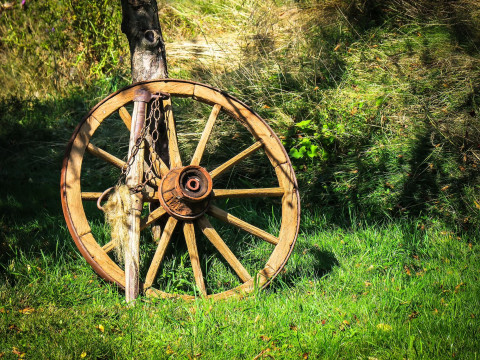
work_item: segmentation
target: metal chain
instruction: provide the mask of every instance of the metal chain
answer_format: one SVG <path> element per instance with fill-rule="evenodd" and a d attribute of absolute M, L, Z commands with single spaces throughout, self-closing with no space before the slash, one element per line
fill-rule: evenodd
<path fill-rule="evenodd" d="M 139 136 L 124 167 L 118 181 L 119 185 L 124 182 L 133 164 L 135 157 L 142 145 L 146 143 L 149 145 L 148 149 L 149 153 L 148 160 L 149 167 L 144 173 L 144 181 L 141 183 L 136 185 L 129 190 L 133 193 L 137 193 L 143 190 L 149 181 L 150 181 L 156 177 L 160 177 L 160 174 L 155 174 L 153 163 L 154 165 L 153 153 L 160 138 L 160 134 L 159 127 L 163 119 L 164 110 L 163 107 L 163 97 L 159 96 L 154 98 L 149 104 L 150 111 Z"/>

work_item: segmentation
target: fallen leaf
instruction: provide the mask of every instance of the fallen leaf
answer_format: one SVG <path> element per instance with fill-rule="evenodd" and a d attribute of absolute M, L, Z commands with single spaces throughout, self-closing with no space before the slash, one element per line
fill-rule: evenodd
<path fill-rule="evenodd" d="M 166 354 L 169 355 L 173 354 L 175 352 L 171 349 L 170 345 L 167 345 Z"/>
<path fill-rule="evenodd" d="M 377 325 L 377 328 L 384 331 L 390 331 L 392 330 L 392 326 L 388 324 L 381 323 Z"/>
<path fill-rule="evenodd" d="M 409 316 L 409 320 L 411 320 L 416 318 L 420 315 L 417 311 L 413 311 Z"/>
<path fill-rule="evenodd" d="M 99 324 L 100 325 L 95 326 L 100 332 L 104 333 L 105 330 L 103 325 Z"/>
<path fill-rule="evenodd" d="M 260 339 L 266 342 L 270 340 L 272 338 L 264 335 L 260 335 Z"/>
<path fill-rule="evenodd" d="M 21 358 L 25 357 L 25 352 L 21 352 L 18 348 L 14 347 L 13 346 L 12 353 L 20 357 Z"/>
<path fill-rule="evenodd" d="M 404 268 L 407 275 L 410 276 L 411 276 L 411 272 L 409 268 L 406 266 Z"/>
<path fill-rule="evenodd" d="M 337 51 L 341 46 L 341 44 L 340 44 L 336 45 L 336 46 L 333 51 Z"/>
<path fill-rule="evenodd" d="M 6 2 L 4 3 L 0 6 L 4 9 L 9 9 L 13 7 L 15 3 L 16 2 Z"/>
<path fill-rule="evenodd" d="M 290 330 L 297 331 L 298 328 L 297 327 L 295 324 L 291 324 L 290 326 Z"/>
<path fill-rule="evenodd" d="M 364 283 L 366 287 L 368 287 L 372 285 L 372 283 L 368 281 L 364 281 L 366 282 Z"/>
<path fill-rule="evenodd" d="M 16 331 L 18 333 L 22 332 L 21 331 L 19 327 L 18 327 L 14 324 L 11 325 L 7 328 L 12 331 Z"/>
<path fill-rule="evenodd" d="M 446 191 L 450 186 L 451 185 L 447 185 L 443 187 L 442 186 L 441 191 Z"/>
<path fill-rule="evenodd" d="M 29 307 L 19 310 L 19 312 L 24 314 L 27 315 L 32 313 L 36 310 L 34 308 Z"/>
<path fill-rule="evenodd" d="M 455 293 L 459 293 L 457 292 L 461 289 L 460 288 L 466 285 L 464 282 L 462 282 L 456 286 L 455 287 Z"/>
<path fill-rule="evenodd" d="M 307 360 L 309 357 L 309 353 L 303 353 L 302 358 L 305 360 Z"/>
<path fill-rule="evenodd" d="M 85 351 L 83 352 L 82 352 L 80 356 L 81 358 L 85 358 L 87 354 Z"/>

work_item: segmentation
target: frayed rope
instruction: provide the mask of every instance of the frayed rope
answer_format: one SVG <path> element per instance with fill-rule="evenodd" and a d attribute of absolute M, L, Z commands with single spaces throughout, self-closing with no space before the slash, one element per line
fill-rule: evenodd
<path fill-rule="evenodd" d="M 123 264 L 125 259 L 125 250 L 128 249 L 128 231 L 129 227 L 128 220 L 128 216 L 130 215 L 133 203 L 129 188 L 125 185 L 117 185 L 112 192 L 103 207 L 106 221 L 109 225 L 111 230 L 111 239 L 113 243 L 115 256 L 119 262 Z"/>

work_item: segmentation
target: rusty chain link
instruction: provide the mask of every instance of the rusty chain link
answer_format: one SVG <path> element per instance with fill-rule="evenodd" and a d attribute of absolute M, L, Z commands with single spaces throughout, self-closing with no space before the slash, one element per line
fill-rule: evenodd
<path fill-rule="evenodd" d="M 148 183 L 156 177 L 160 177 L 160 174 L 155 174 L 154 169 L 154 158 L 153 158 L 156 146 L 160 138 L 160 134 L 159 127 L 163 120 L 164 111 L 163 102 L 167 98 L 167 94 L 159 94 L 158 96 L 154 96 L 152 101 L 148 103 L 150 110 L 140 134 L 135 144 L 118 180 L 118 185 L 124 183 L 134 161 L 135 157 L 143 144 L 148 144 L 148 149 L 149 154 L 147 164 L 148 162 L 148 169 L 144 173 L 144 180 L 130 189 L 131 193 L 137 193 L 142 191 Z"/>

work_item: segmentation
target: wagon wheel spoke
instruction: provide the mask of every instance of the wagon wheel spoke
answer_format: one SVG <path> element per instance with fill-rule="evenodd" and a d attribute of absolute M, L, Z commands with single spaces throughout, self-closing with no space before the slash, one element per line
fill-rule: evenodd
<path fill-rule="evenodd" d="M 190 258 L 194 276 L 196 284 L 199 290 L 203 296 L 207 295 L 206 289 L 200 263 L 196 242 L 195 235 L 194 226 L 192 222 L 185 222 L 183 230 Z"/>
<path fill-rule="evenodd" d="M 126 126 L 129 131 L 131 130 L 131 125 L 132 121 L 131 116 L 127 109 L 123 106 L 118 110 L 118 112 L 120 117 Z"/>
<path fill-rule="evenodd" d="M 192 158 L 191 165 L 199 165 L 201 161 L 205 148 L 211 134 L 214 125 L 220 110 L 221 110 L 221 106 L 217 104 L 213 108 L 210 115 L 204 130 L 202 134 L 194 154 Z"/>
<path fill-rule="evenodd" d="M 99 148 L 91 143 L 89 143 L 87 147 L 87 151 L 98 158 L 103 160 L 107 162 L 120 169 L 122 169 L 127 165 L 124 161 L 119 159 L 113 155 L 104 150 L 100 148 Z"/>
<path fill-rule="evenodd" d="M 102 194 L 102 192 L 82 192 L 81 197 L 82 195 L 82 200 L 91 201 L 97 201 L 98 199 Z"/>
<path fill-rule="evenodd" d="M 237 274 L 242 281 L 245 282 L 252 278 L 248 272 L 233 253 L 213 227 L 208 219 L 204 215 L 197 220 L 197 221 L 202 231 L 207 238 L 215 247 L 225 259 Z"/>
<path fill-rule="evenodd" d="M 182 163 L 179 150 L 177 138 L 175 123 L 173 115 L 173 111 L 172 107 L 171 98 L 163 101 L 164 108 L 167 128 L 168 144 L 169 156 L 172 169 L 177 167 L 181 167 Z"/>
<path fill-rule="evenodd" d="M 238 198 L 261 197 L 280 197 L 284 195 L 284 189 L 280 187 L 274 188 L 265 188 L 243 189 L 214 189 L 213 194 L 214 198 L 218 199 L 225 198 Z"/>
<path fill-rule="evenodd" d="M 174 217 L 170 217 L 167 222 L 161 236 L 154 256 L 147 273 L 145 282 L 144 289 L 151 287 L 156 276 L 159 268 L 162 261 L 176 225 L 177 221 Z"/>
<path fill-rule="evenodd" d="M 147 216 L 141 219 L 140 228 L 140 230 L 142 230 L 149 226 L 151 224 L 156 220 L 166 214 L 166 211 L 162 208 L 164 207 L 159 207 L 154 210 Z"/>
<path fill-rule="evenodd" d="M 225 211 L 213 205 L 209 207 L 208 213 L 214 217 L 220 220 L 230 224 L 239 228 L 268 242 L 275 245 L 278 244 L 279 239 L 265 231 L 240 219 Z"/>
<path fill-rule="evenodd" d="M 212 179 L 214 179 L 223 173 L 228 170 L 239 162 L 252 154 L 263 146 L 263 142 L 259 140 L 252 145 L 235 156 L 218 167 L 210 172 Z"/>

